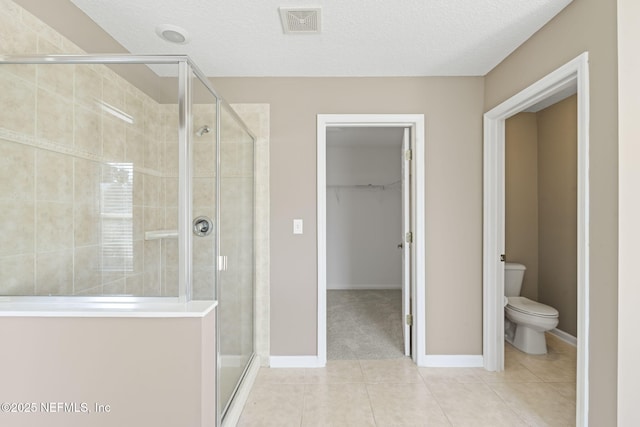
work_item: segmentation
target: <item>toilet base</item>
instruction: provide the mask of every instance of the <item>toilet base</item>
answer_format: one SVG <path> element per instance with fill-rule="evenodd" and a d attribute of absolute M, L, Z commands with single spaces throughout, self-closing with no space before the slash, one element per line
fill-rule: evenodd
<path fill-rule="evenodd" d="M 521 324 L 517 324 L 514 337 L 511 343 L 513 345 L 518 349 L 528 354 L 539 355 L 547 354 L 547 349 L 545 333 L 541 331 L 537 331 Z"/>

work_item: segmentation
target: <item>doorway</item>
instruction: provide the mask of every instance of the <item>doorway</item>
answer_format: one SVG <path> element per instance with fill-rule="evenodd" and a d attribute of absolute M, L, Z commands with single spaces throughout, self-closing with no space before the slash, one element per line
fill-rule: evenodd
<path fill-rule="evenodd" d="M 492 371 L 502 371 L 504 367 L 504 273 L 505 247 L 505 120 L 531 107 L 546 103 L 550 106 L 573 90 L 577 95 L 577 141 L 577 332 L 576 419 L 577 425 L 588 425 L 588 391 L 589 291 L 589 181 L 588 177 L 589 163 L 589 111 L 588 54 L 584 53 L 485 114 L 484 119 L 484 163 L 483 286 L 483 356 L 485 369 Z"/>
<path fill-rule="evenodd" d="M 409 271 L 411 244 L 402 237 L 410 230 L 410 216 L 403 223 L 404 202 L 410 202 L 410 159 L 403 154 L 409 149 L 410 129 L 398 127 L 328 127 L 327 132 L 327 197 L 326 201 L 327 229 L 327 360 L 387 359 L 410 355 L 410 326 L 406 322 L 410 309 L 410 274 L 403 274 L 405 263 Z M 403 297 L 408 299 L 403 307 Z"/>
<path fill-rule="evenodd" d="M 412 235 L 406 237 L 414 239 L 410 247 L 405 245 L 400 249 L 408 255 L 407 261 L 403 266 L 408 264 L 407 271 L 410 279 L 402 282 L 411 283 L 411 288 L 406 290 L 402 298 L 403 306 L 402 323 L 405 324 L 406 349 L 418 365 L 424 362 L 425 352 L 424 312 L 425 298 L 424 263 L 416 263 L 415 259 L 424 259 L 424 115 L 318 115 L 318 178 L 317 182 L 318 200 L 318 357 L 317 366 L 325 366 L 327 358 L 327 190 L 327 162 L 328 134 L 333 129 L 370 128 L 408 130 L 405 140 L 412 153 L 410 158 L 415 172 L 410 178 L 412 190 L 407 199 L 413 201 L 405 211 L 411 219 L 407 227 Z M 408 329 L 407 321 L 413 320 L 413 326 Z M 375 183 L 364 183 L 365 187 Z"/>

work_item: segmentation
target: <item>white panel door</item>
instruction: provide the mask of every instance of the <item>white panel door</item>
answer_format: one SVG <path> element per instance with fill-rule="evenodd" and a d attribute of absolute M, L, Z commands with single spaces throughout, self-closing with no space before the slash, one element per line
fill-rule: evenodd
<path fill-rule="evenodd" d="M 411 157 L 407 155 L 411 147 L 410 140 L 410 129 L 405 127 L 403 136 L 402 161 L 402 256 L 402 322 L 403 328 L 404 350 L 405 356 L 411 356 L 411 326 L 407 320 L 411 312 L 411 240 L 407 238 L 411 232 Z"/>

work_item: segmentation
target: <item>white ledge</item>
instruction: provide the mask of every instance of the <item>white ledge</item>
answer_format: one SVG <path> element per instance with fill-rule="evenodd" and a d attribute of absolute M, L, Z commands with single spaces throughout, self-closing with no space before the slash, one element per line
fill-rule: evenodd
<path fill-rule="evenodd" d="M 149 231 L 145 232 L 145 240 L 154 240 L 168 238 L 177 238 L 178 236 L 178 231 L 169 229 L 170 230 L 157 230 Z"/>
<path fill-rule="evenodd" d="M 32 302 L 10 301 L 4 302 L 0 301 L 0 317 L 98 317 L 108 318 L 112 317 L 125 318 L 191 318 L 204 317 L 217 306 L 217 301 L 210 300 L 204 301 L 191 301 L 186 303 L 176 302 L 77 302 L 55 302 Z"/>

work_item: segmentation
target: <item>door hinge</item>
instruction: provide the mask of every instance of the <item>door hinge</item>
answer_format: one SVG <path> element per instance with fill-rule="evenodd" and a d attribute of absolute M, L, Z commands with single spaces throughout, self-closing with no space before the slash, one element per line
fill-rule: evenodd
<path fill-rule="evenodd" d="M 412 326 L 413 324 L 413 315 L 411 314 L 407 314 L 406 317 L 406 323 L 408 326 Z"/>
<path fill-rule="evenodd" d="M 506 260 L 506 256 L 505 254 L 501 254 L 500 256 L 500 260 L 501 262 L 505 262 Z"/>
<path fill-rule="evenodd" d="M 404 154 L 405 160 L 409 160 L 408 161 L 412 160 L 412 151 L 411 149 L 407 149 Z"/>
<path fill-rule="evenodd" d="M 407 232 L 405 235 L 405 241 L 408 243 L 413 243 L 413 233 L 411 232 Z"/>

